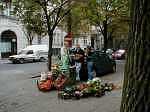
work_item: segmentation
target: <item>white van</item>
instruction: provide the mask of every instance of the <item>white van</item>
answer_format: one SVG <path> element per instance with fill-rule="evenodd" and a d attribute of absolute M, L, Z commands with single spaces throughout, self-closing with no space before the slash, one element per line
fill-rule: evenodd
<path fill-rule="evenodd" d="M 28 46 L 20 51 L 18 54 L 19 55 L 15 55 L 9 56 L 9 60 L 13 62 L 11 63 L 22 63 L 26 62 L 41 61 L 46 61 L 48 58 L 48 49 L 47 45 L 30 45 L 32 46 Z"/>

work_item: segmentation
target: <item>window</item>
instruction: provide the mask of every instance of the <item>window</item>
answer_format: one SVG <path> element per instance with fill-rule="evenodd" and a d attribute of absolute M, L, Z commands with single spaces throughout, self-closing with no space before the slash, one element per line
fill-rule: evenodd
<path fill-rule="evenodd" d="M 82 40 L 84 41 L 84 45 L 87 45 L 87 39 Z"/>
<path fill-rule="evenodd" d="M 33 50 L 30 50 L 26 53 L 29 54 L 33 54 Z"/>

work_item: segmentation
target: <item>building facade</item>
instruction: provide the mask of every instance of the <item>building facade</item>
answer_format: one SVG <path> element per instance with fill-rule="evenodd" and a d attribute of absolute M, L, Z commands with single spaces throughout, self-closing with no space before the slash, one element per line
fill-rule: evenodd
<path fill-rule="evenodd" d="M 61 30 L 61 28 L 56 27 L 54 31 L 53 38 L 53 47 L 52 45 L 53 49 L 53 55 L 57 55 L 60 54 L 60 51 L 64 44 L 64 38 L 67 33 L 65 31 Z M 40 44 L 49 45 L 49 39 L 48 35 L 43 37 L 42 36 Z M 38 41 L 38 37 L 35 37 L 33 40 L 32 44 L 38 44 L 39 42 Z"/>
<path fill-rule="evenodd" d="M 10 56 L 11 55 L 17 54 L 19 51 L 27 46 L 28 46 L 28 42 L 24 30 L 25 32 L 25 30 L 22 24 L 12 15 L 14 13 L 10 13 L 13 11 L 13 7 L 11 3 L 11 1 L 12 0 L 8 1 L 3 0 L 2 3 L 0 0 L 0 6 L 4 7 L 4 9 L 2 10 L 0 10 L 0 44 L 0 59 L 2 58 L 6 58 Z M 53 47 L 53 53 L 54 55 L 59 53 L 60 52 L 60 48 L 63 47 L 63 39 L 66 34 L 66 33 L 59 28 L 56 28 L 54 32 Z M 42 37 L 40 41 L 41 41 L 40 44 L 44 44 L 48 45 L 49 44 L 49 40 L 48 36 L 44 36 L 46 37 Z M 32 43 L 33 44 L 37 44 L 39 43 L 38 36 L 35 35 L 33 40 Z"/>
<path fill-rule="evenodd" d="M 23 26 L 12 14 L 13 7 L 8 5 L 10 4 L 9 3 L 5 4 L 6 3 L 2 4 L 5 6 L 5 10 L 1 11 L 0 12 L 0 50 L 0 59 L 4 58 L 8 58 L 11 55 L 17 54 L 21 49 L 25 48 L 28 44 L 28 42 L 26 36 L 24 32 L 25 31 Z M 91 32 L 84 34 L 79 34 L 74 36 L 72 41 L 73 45 L 72 47 L 74 47 L 77 45 L 75 44 L 80 44 L 81 47 L 84 48 L 88 45 L 91 45 L 96 48 L 100 48 L 101 50 L 102 46 L 103 40 L 101 35 L 97 35 L 97 33 L 95 29 L 92 29 Z M 64 37 L 67 33 L 59 28 L 57 27 L 54 32 L 53 45 L 53 54 L 56 55 L 60 53 L 60 49 L 63 47 Z M 41 40 L 40 44 L 44 44 L 48 45 L 49 44 L 49 40 L 48 36 L 44 36 L 46 37 L 42 37 Z M 33 38 L 32 44 L 38 44 L 39 42 L 38 36 L 35 35 L 34 40 Z"/>
<path fill-rule="evenodd" d="M 24 33 L 22 29 L 22 27 L 16 19 L 10 16 L 2 15 L 0 15 L 0 27 L 1 25 L 0 30 L 0 58 L 6 58 L 10 55 L 16 54 L 19 50 L 23 48 L 27 45 L 27 41 L 25 37 Z"/>
<path fill-rule="evenodd" d="M 28 42 L 26 36 L 24 32 L 23 27 L 19 21 L 13 17 L 12 16 L 0 15 L 0 47 L 0 59 L 2 58 L 6 58 L 11 55 L 16 54 L 22 49 L 28 46 Z M 59 28 L 56 28 L 54 32 L 53 45 L 53 54 L 55 55 L 59 53 L 60 52 L 60 48 L 63 47 L 63 43 L 64 37 L 66 34 L 67 33 L 63 31 Z M 41 38 L 41 44 L 44 44 L 49 45 L 49 40 L 48 36 L 46 36 Z M 33 40 L 32 44 L 38 44 L 38 39 L 36 35 Z"/>
<path fill-rule="evenodd" d="M 96 49 L 102 49 L 103 48 L 104 38 L 103 40 L 103 35 L 99 33 L 96 27 L 94 26 L 90 26 L 90 30 L 88 32 L 84 33 L 82 33 L 74 35 L 73 40 L 73 46 L 74 48 L 77 44 L 81 44 L 79 45 L 83 48 L 86 48 L 87 46 L 91 46 Z"/>

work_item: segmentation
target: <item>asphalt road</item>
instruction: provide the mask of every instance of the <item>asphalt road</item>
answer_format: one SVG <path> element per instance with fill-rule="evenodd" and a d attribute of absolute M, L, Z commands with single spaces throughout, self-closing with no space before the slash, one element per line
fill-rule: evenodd
<path fill-rule="evenodd" d="M 40 62 L 36 63 L 16 64 L 12 64 L 7 62 L 9 61 L 0 61 L 0 112 L 119 112 L 120 103 L 121 95 L 121 90 L 117 90 L 112 92 L 105 96 L 100 98 L 90 98 L 78 100 L 61 100 L 57 98 L 57 91 L 53 91 L 45 93 L 38 91 L 37 87 L 36 86 L 36 79 L 33 79 L 30 77 L 38 74 L 43 71 L 47 71 L 46 63 L 42 63 Z M 112 81 L 112 82 L 117 83 L 123 80 L 124 61 L 117 61 L 117 72 L 113 74 L 109 74 L 102 77 L 101 78 L 105 80 Z"/>

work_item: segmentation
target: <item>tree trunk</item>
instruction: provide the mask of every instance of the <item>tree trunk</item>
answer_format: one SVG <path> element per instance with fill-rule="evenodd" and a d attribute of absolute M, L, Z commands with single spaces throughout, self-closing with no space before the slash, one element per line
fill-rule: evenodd
<path fill-rule="evenodd" d="M 94 41 L 94 37 L 91 37 L 91 47 L 95 48 L 94 47 L 94 43 L 95 45 Z"/>
<path fill-rule="evenodd" d="M 67 18 L 67 28 L 68 34 L 70 32 L 71 34 L 72 30 L 72 19 L 71 10 L 69 10 Z M 71 0 L 69 0 L 68 2 L 68 6 L 69 8 L 71 4 Z"/>
<path fill-rule="evenodd" d="M 104 38 L 104 49 L 106 52 L 107 48 L 108 41 L 107 36 L 107 21 L 103 21 L 104 31 L 104 36 L 103 34 Z"/>
<path fill-rule="evenodd" d="M 38 44 L 41 44 L 41 36 L 38 36 Z"/>
<path fill-rule="evenodd" d="M 132 0 L 131 11 L 131 20 L 132 20 L 130 29 L 130 33 L 129 44 L 127 60 L 125 68 L 124 81 L 123 91 L 121 107 L 120 112 L 150 112 L 150 30 L 150 19 L 149 21 L 150 15 L 150 0 Z"/>
<path fill-rule="evenodd" d="M 28 39 L 28 45 L 32 45 L 32 39 Z"/>
<path fill-rule="evenodd" d="M 113 48 L 113 39 L 112 32 L 109 32 L 108 37 L 108 41 L 107 48 Z"/>
<path fill-rule="evenodd" d="M 31 32 L 28 32 L 27 38 L 28 42 L 28 45 L 32 45 L 32 42 L 33 40 Z"/>
<path fill-rule="evenodd" d="M 52 50 L 53 36 L 53 31 L 49 31 L 48 33 L 49 37 L 49 45 L 48 58 L 48 70 L 51 71 L 52 59 L 51 61 L 52 57 Z"/>

